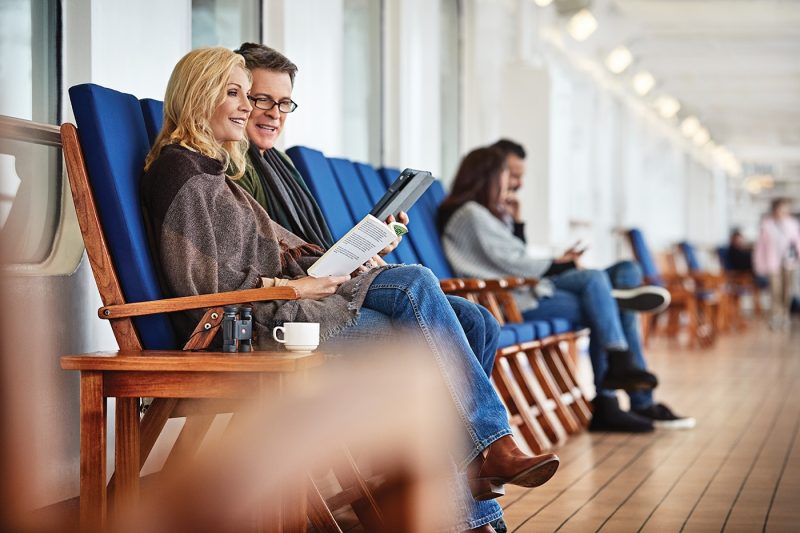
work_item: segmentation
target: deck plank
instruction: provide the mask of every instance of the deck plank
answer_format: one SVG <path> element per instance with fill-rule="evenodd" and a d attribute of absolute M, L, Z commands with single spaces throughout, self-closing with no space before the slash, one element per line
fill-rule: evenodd
<path fill-rule="evenodd" d="M 800 521 L 800 402 L 795 395 L 800 388 L 800 330 L 788 335 L 775 335 L 756 323 L 744 334 L 724 336 L 712 350 L 681 350 L 665 343 L 651 348 L 647 359 L 662 383 L 656 394 L 679 412 L 695 415 L 699 423 L 694 430 L 659 430 L 649 435 L 595 434 L 585 433 L 572 438 L 558 452 L 562 458 L 561 469 L 549 483 L 536 489 L 509 488 L 506 496 L 500 499 L 510 531 L 722 531 L 785 531 L 795 529 Z"/>

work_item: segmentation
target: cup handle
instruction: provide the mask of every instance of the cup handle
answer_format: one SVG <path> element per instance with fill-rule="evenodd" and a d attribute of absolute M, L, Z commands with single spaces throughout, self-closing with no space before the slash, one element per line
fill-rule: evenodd
<path fill-rule="evenodd" d="M 285 328 L 281 326 L 278 326 L 273 329 L 273 336 L 274 340 L 280 343 L 284 343 L 286 342 L 285 337 Z M 277 333 L 279 330 L 283 332 L 284 338 L 282 339 L 278 338 Z"/>

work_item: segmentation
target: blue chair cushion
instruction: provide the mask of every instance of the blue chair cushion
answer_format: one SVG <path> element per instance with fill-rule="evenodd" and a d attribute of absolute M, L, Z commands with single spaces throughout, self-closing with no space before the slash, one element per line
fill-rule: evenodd
<path fill-rule="evenodd" d="M 421 263 L 431 269 L 438 278 L 442 279 L 454 277 L 453 272 L 444 254 L 435 221 L 435 216 L 430 207 L 429 197 L 430 189 L 423 195 L 408 212 L 410 218 L 408 238 L 416 252 L 417 257 Z M 387 181 L 395 179 L 401 173 L 398 169 L 383 168 L 378 172 Z"/>
<path fill-rule="evenodd" d="M 444 188 L 440 180 L 434 180 L 430 187 L 431 194 L 434 201 L 434 204 L 437 209 L 444 199 L 446 195 Z"/>
<path fill-rule="evenodd" d="M 513 328 L 509 328 L 507 324 L 506 326 L 501 327 L 500 334 L 498 340 L 498 348 L 504 348 L 513 345 L 517 343 L 516 339 L 516 335 Z"/>
<path fill-rule="evenodd" d="M 150 99 L 141 99 L 140 104 L 148 137 L 151 147 L 162 128 L 163 124 L 163 102 L 158 100 Z"/>
<path fill-rule="evenodd" d="M 647 245 L 641 230 L 634 228 L 629 231 L 629 236 L 634 253 L 642 269 L 644 275 L 650 283 L 655 283 L 659 285 L 663 285 L 663 281 L 657 268 L 653 257 Z"/>
<path fill-rule="evenodd" d="M 684 241 L 678 244 L 686 260 L 688 268 L 692 272 L 699 272 L 701 269 L 700 263 L 698 259 L 696 251 L 694 246 L 686 241 Z"/>
<path fill-rule="evenodd" d="M 139 101 L 134 96 L 91 84 L 83 84 L 70 88 L 69 93 L 94 195 L 107 242 L 126 301 L 132 302 L 161 299 L 162 295 L 150 249 L 140 206 L 139 185 L 145 158 L 150 148 Z M 133 319 L 146 349 L 173 349 L 177 347 L 177 341 L 167 315 L 155 315 Z"/>
<path fill-rule="evenodd" d="M 511 324 L 507 324 L 504 327 L 513 331 L 515 336 L 515 341 L 518 343 L 528 342 L 536 339 L 536 331 L 534 326 L 530 323 L 515 323 Z"/>
<path fill-rule="evenodd" d="M 382 198 L 386 191 L 383 181 L 378 173 L 372 166 L 362 163 L 353 163 L 359 176 L 362 184 L 370 200 L 370 209 Z M 410 238 L 404 238 L 395 250 L 387 260 L 394 258 L 396 262 L 408 264 L 418 264 L 420 261 L 413 246 L 410 241 Z"/>
<path fill-rule="evenodd" d="M 563 334 L 568 332 L 573 331 L 573 327 L 571 323 L 567 320 L 562 318 L 554 318 L 549 320 L 549 323 L 551 327 L 553 334 Z"/>
<path fill-rule="evenodd" d="M 286 153 L 304 178 L 317 202 L 324 217 L 328 224 L 334 239 L 340 239 L 353 227 L 354 221 L 348 207 L 345 197 L 340 188 L 337 180 L 326 157 L 320 151 L 301 146 L 297 146 L 288 149 Z"/>
<path fill-rule="evenodd" d="M 548 322 L 543 320 L 537 320 L 529 322 L 535 330 L 536 334 L 536 338 L 540 340 L 550 336 L 553 330 Z"/>

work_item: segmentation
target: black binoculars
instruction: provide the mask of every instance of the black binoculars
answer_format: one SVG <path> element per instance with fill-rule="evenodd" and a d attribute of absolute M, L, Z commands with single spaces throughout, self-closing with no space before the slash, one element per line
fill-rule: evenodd
<path fill-rule="evenodd" d="M 222 325 L 223 335 L 223 352 L 253 352 L 252 339 L 252 310 L 250 307 L 230 306 L 225 306 L 223 313 L 223 321 Z"/>

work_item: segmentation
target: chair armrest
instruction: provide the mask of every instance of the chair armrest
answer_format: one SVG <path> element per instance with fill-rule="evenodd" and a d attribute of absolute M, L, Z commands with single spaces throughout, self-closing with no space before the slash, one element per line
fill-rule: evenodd
<path fill-rule="evenodd" d="M 102 307 L 97 311 L 101 319 L 118 319 L 122 318 L 213 307 L 269 300 L 297 300 L 300 296 L 294 287 L 283 286 L 285 287 L 270 287 L 192 296 L 171 298 L 159 300 L 112 305 Z"/>

